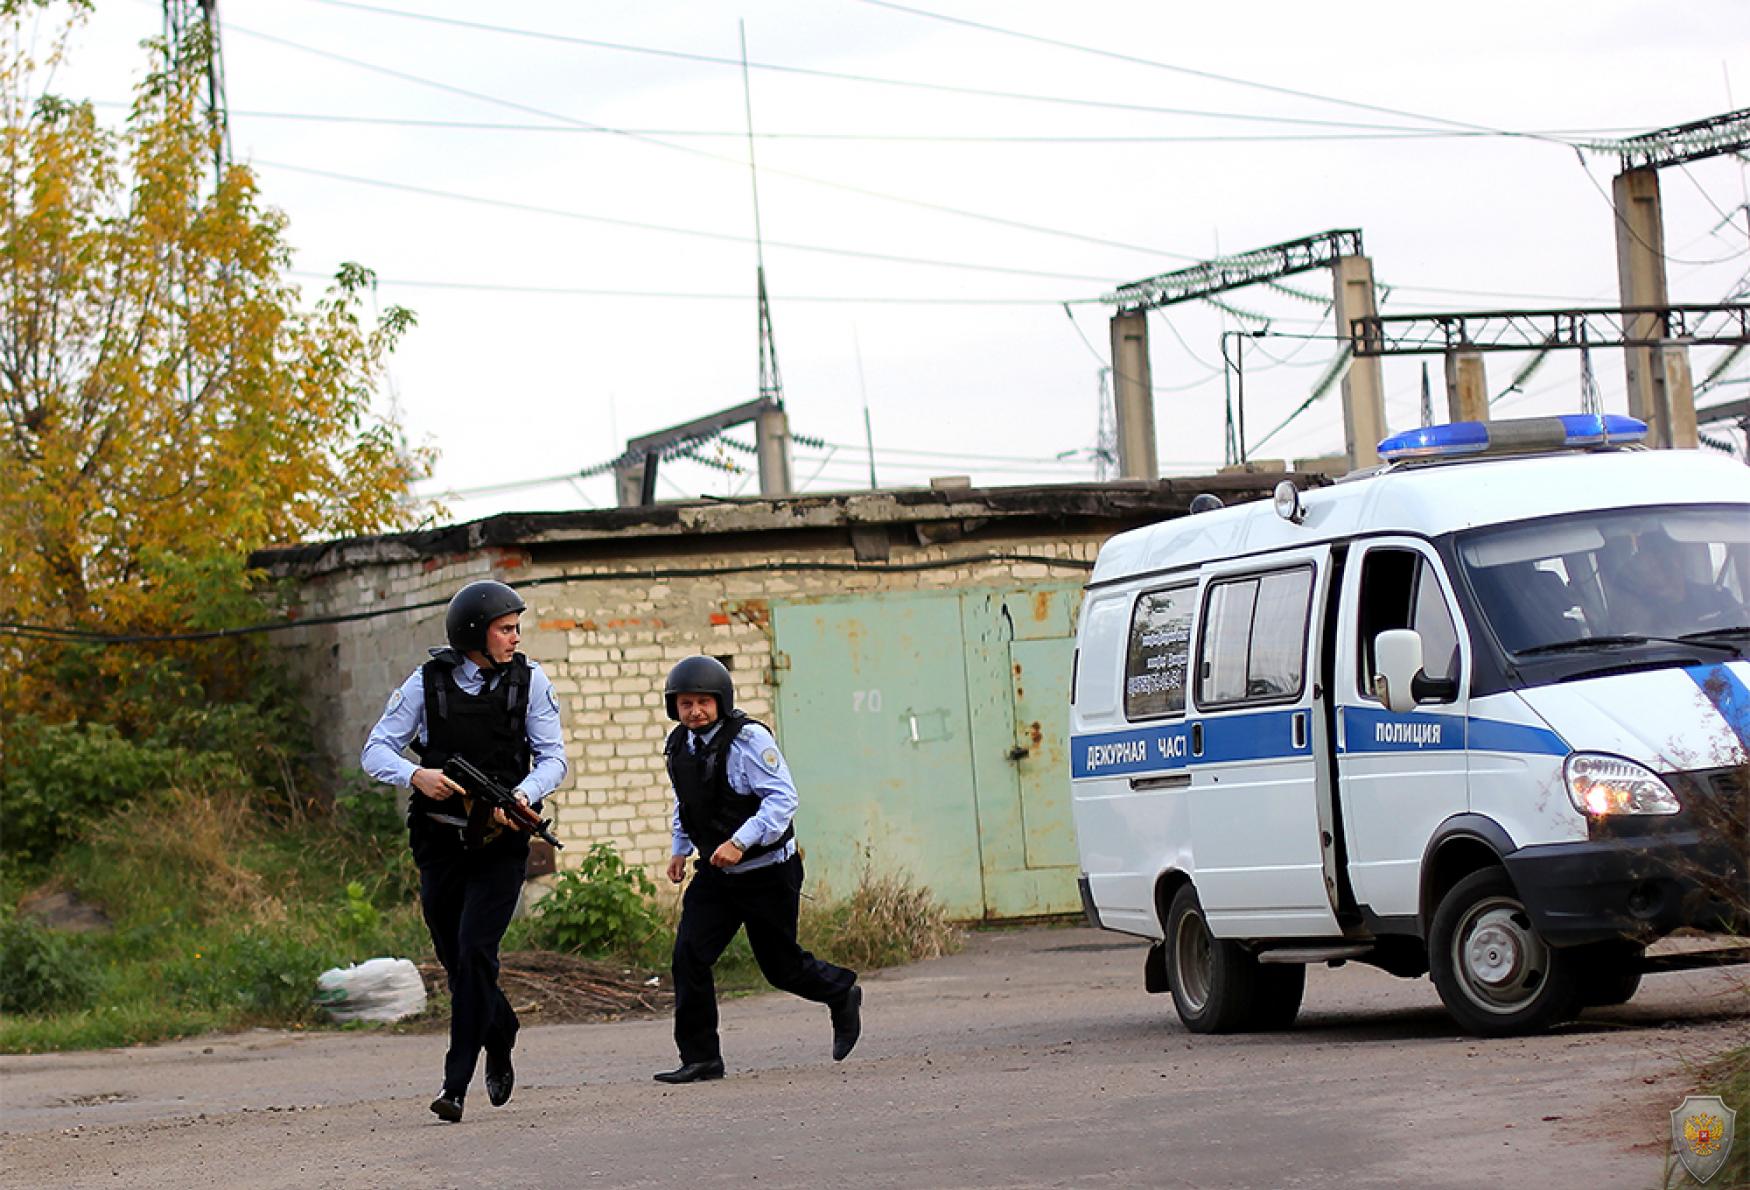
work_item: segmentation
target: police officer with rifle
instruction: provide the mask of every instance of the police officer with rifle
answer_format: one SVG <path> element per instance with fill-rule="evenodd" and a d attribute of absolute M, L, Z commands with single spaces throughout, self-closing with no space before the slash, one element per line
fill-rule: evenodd
<path fill-rule="evenodd" d="M 446 614 L 447 648 L 438 649 L 393 693 L 361 752 L 361 766 L 381 782 L 412 788 L 408 812 L 410 845 L 420 873 L 421 907 L 438 957 L 445 970 L 452 1000 L 450 1038 L 441 1090 L 429 1107 L 443 1121 L 458 1122 L 481 1051 L 485 1053 L 485 1087 L 494 1107 L 508 1101 L 515 1083 L 511 1055 L 518 1028 L 517 1018 L 497 984 L 499 943 L 512 915 L 523 883 L 531 831 L 554 842 L 536 808 L 567 774 L 557 697 L 541 667 L 517 652 L 524 603 L 510 586 L 485 579 L 467 584 L 451 599 Z M 410 744 L 419 759 L 417 766 L 401 754 Z"/>

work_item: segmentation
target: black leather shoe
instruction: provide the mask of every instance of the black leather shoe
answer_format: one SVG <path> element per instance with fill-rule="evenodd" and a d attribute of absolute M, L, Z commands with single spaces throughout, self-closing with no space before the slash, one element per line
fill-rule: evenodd
<path fill-rule="evenodd" d="M 444 1090 L 430 1103 L 430 1110 L 442 1120 L 451 1123 L 460 1122 L 463 1114 L 463 1096 Z"/>
<path fill-rule="evenodd" d="M 514 1071 L 509 1050 L 501 1054 L 496 1054 L 489 1051 L 486 1055 L 484 1081 L 490 1104 L 496 1107 L 504 1105 L 511 1096 L 515 1081 Z"/>
<path fill-rule="evenodd" d="M 699 1062 L 685 1063 L 676 1069 L 657 1073 L 653 1076 L 656 1081 L 672 1084 L 678 1084 L 717 1079 L 724 1077 L 725 1068 L 721 1058 Z"/>
<path fill-rule="evenodd" d="M 861 1028 L 860 1010 L 863 994 L 861 985 L 853 985 L 840 1000 L 831 1006 L 831 1015 L 833 1030 L 833 1041 L 832 1056 L 835 1061 L 842 1061 L 851 1053 L 860 1036 Z"/>

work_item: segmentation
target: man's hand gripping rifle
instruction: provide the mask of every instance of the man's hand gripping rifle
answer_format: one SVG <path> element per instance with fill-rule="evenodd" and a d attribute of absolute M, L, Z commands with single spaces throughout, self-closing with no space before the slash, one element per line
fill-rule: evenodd
<path fill-rule="evenodd" d="M 550 831 L 551 820 L 544 819 L 533 809 L 515 796 L 497 781 L 460 756 L 454 756 L 444 762 L 443 771 L 445 775 L 459 784 L 473 797 L 482 799 L 494 808 L 501 810 L 517 828 L 540 838 L 557 848 L 562 849 L 563 845 Z"/>

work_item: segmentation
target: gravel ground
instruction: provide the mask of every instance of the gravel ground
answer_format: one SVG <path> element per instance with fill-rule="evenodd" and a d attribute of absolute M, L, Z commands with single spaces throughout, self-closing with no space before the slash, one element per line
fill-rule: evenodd
<path fill-rule="evenodd" d="M 864 1039 L 848 1062 L 833 1064 L 825 1010 L 776 993 L 731 1000 L 722 1008 L 727 1080 L 671 1089 L 649 1079 L 673 1060 L 667 1019 L 525 1028 L 517 1050 L 518 1088 L 509 1106 L 493 1110 L 476 1084 L 462 1125 L 442 1126 L 425 1109 L 440 1076 L 442 1036 L 256 1032 L 129 1050 L 0 1058 L 0 1186 L 303 1187 L 451 1186 L 1262 1187 L 1659 1187 L 1670 1111 L 1690 1088 L 1696 1064 L 1750 1037 L 1750 968 L 1651 975 L 1634 1001 L 1536 1038 L 1481 1042 L 1456 1032 L 1426 980 L 1402 981 L 1362 966 L 1312 970 L 1301 1023 L 1287 1034 L 1196 1037 L 1180 1028 L 1167 997 L 1142 992 L 1140 943 L 1091 930 L 1034 928 L 975 935 L 963 954 L 867 978 Z"/>

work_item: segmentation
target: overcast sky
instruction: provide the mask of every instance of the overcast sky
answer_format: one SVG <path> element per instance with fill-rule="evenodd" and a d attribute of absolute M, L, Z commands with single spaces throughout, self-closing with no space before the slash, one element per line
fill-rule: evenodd
<path fill-rule="evenodd" d="M 754 398 L 758 389 L 754 224 L 737 22 L 745 22 L 766 271 L 791 429 L 834 446 L 797 449 L 793 475 L 805 490 L 866 486 L 865 399 L 883 486 L 964 473 L 983 485 L 1092 478 L 1112 287 L 1199 260 L 1337 228 L 1360 228 L 1391 313 L 1615 304 L 1617 287 L 1610 191 L 1616 156 L 1578 153 L 1568 142 L 1630 134 L 1750 106 L 1750 5 L 1741 0 L 1479 0 L 1461 5 L 1256 3 L 801 0 L 467 3 L 457 0 L 222 0 L 223 60 L 235 156 L 258 169 L 267 201 L 285 211 L 307 294 L 346 260 L 377 271 L 380 302 L 410 306 L 420 321 L 392 362 L 390 394 L 411 437 L 442 452 L 433 484 L 460 520 L 498 511 L 611 505 L 608 477 L 481 493 L 479 487 L 564 475 L 613 458 L 629 438 Z M 1165 474 L 1207 473 L 1223 463 L 1222 331 L 1262 326 L 1195 303 L 1150 318 L 1160 460 Z M 1662 171 L 1672 301 L 1741 299 L 1750 265 L 1746 165 L 1723 157 Z M 1224 300 L 1268 319 L 1269 336 L 1243 342 L 1248 439 L 1257 443 L 1302 404 L 1334 357 L 1326 272 L 1291 279 L 1301 296 L 1252 287 Z M 110 105 L 125 102 L 162 18 L 155 0 L 100 0 L 59 88 Z M 1578 358 L 1559 353 L 1494 407 L 1496 417 L 1578 410 Z M 1342 450 L 1341 402 L 1335 389 L 1252 453 L 1287 458 Z M 740 475 L 681 461 L 664 466 L 661 497 L 758 491 L 751 458 L 723 448 Z M 1394 429 L 1418 424 L 1421 358 L 1387 360 L 1387 418 Z M 1600 350 L 1593 361 L 1606 410 L 1626 411 L 1621 353 Z M 1489 390 L 1501 394 L 1528 356 L 1489 356 Z M 1702 401 L 1746 396 L 1747 356 Z M 1692 361 L 1699 382 L 1724 353 L 1701 347 Z"/>

